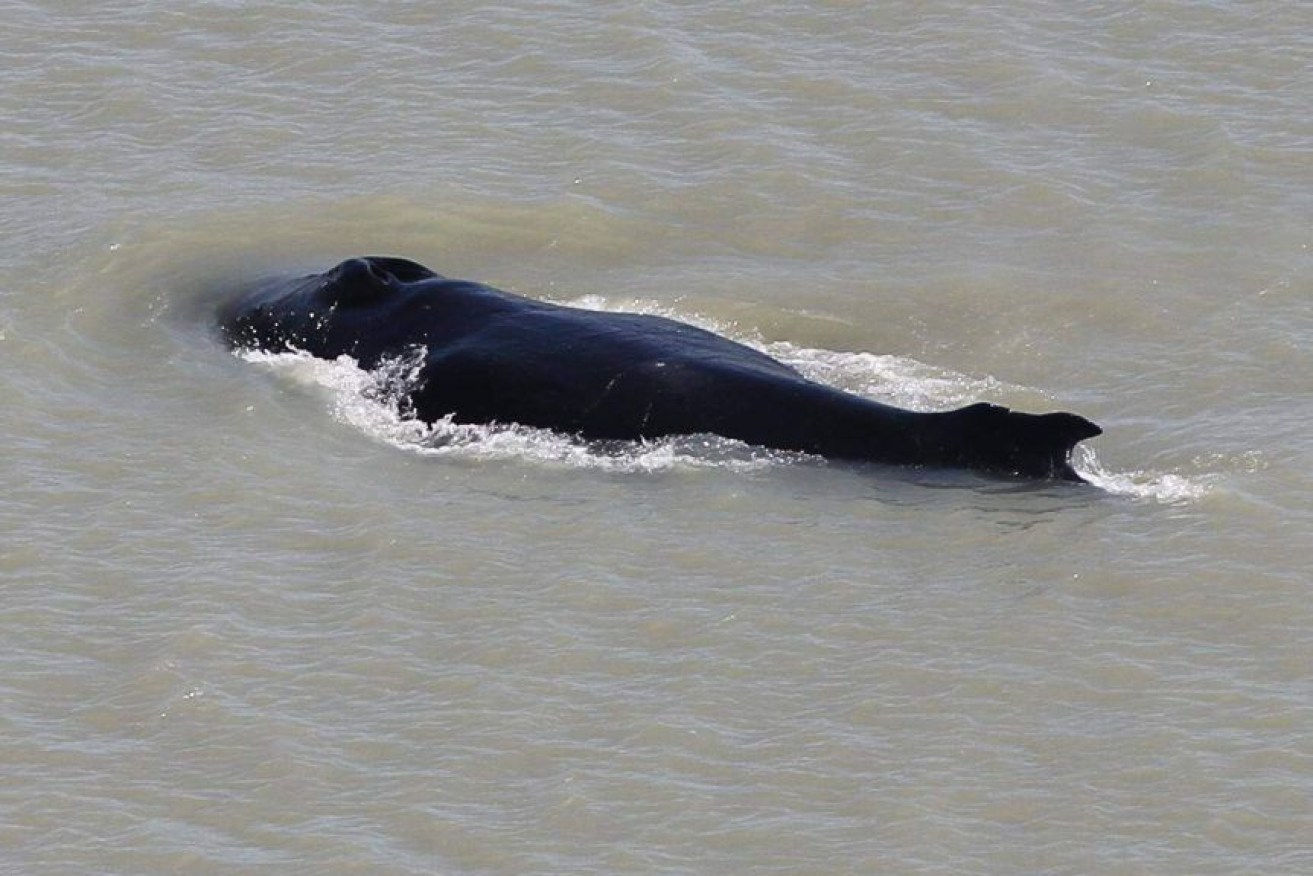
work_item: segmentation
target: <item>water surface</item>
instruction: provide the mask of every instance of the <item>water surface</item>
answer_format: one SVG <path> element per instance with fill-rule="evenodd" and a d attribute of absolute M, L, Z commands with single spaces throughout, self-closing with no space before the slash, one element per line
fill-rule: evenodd
<path fill-rule="evenodd" d="M 278 4 L 268 9 L 196 0 L 169 4 L 10 3 L 4 12 L 0 232 L 0 528 L 0 871 L 19 873 L 1297 873 L 1313 868 L 1310 401 L 1313 20 L 1300 4 L 817 4 L 745 11 L 740 4 Z M 392 253 L 539 298 L 677 316 L 758 346 L 837 386 L 922 410 L 985 399 L 1032 410 L 1075 409 L 1106 428 L 1079 463 L 1098 487 L 1016 483 L 963 474 L 839 466 L 698 439 L 594 449 L 540 431 L 425 430 L 365 396 L 377 376 L 293 357 L 238 359 L 216 344 L 208 322 L 220 291 L 267 272 L 319 269 L 363 253 Z"/>

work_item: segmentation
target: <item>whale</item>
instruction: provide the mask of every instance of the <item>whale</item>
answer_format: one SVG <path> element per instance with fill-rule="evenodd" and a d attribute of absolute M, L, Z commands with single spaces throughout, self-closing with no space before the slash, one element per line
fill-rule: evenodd
<path fill-rule="evenodd" d="M 713 435 L 755 446 L 854 463 L 971 470 L 1004 477 L 1082 482 L 1070 461 L 1074 445 L 1103 432 L 1094 422 L 1070 412 L 1026 413 L 983 401 L 954 410 L 925 412 L 902 409 L 814 381 L 763 352 L 693 325 L 656 315 L 588 310 L 522 296 L 473 281 L 444 277 L 413 261 L 388 256 L 351 258 L 320 274 L 273 278 L 250 285 L 217 304 L 216 323 L 221 338 L 233 351 L 302 352 L 331 361 L 347 355 L 366 371 L 409 356 L 419 364 L 404 405 L 407 414 L 426 422 L 518 425 L 552 430 L 588 441 L 644 441 L 679 436 Z"/>

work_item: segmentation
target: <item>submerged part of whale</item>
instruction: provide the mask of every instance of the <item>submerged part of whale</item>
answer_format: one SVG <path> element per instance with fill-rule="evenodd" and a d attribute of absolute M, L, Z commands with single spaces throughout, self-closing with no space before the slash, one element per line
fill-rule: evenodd
<path fill-rule="evenodd" d="M 455 423 L 519 423 L 598 440 L 634 440 L 709 433 L 754 445 L 839 459 L 899 465 L 965 468 L 1024 477 L 1081 481 L 1069 462 L 1075 443 L 1102 433 L 1100 427 L 1073 413 L 1025 414 L 984 402 L 948 412 L 912 413 L 811 381 L 768 355 L 694 326 L 651 315 L 590 311 L 529 299 L 473 282 L 445 278 L 416 263 L 399 258 L 373 257 L 350 259 L 321 275 L 267 282 L 220 306 L 219 329 L 232 348 L 280 352 L 295 349 L 329 360 L 346 354 L 368 370 L 384 361 L 422 351 L 423 359 L 408 406 L 415 416 L 430 423 L 450 416 Z"/>

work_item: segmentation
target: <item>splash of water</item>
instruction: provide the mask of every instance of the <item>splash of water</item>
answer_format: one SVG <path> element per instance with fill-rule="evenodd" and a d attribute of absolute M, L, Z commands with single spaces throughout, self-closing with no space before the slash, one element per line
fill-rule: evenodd
<path fill-rule="evenodd" d="M 683 436 L 640 442 L 587 442 L 548 430 L 514 425 L 459 424 L 449 417 L 430 424 L 414 418 L 407 400 L 419 377 L 425 351 L 419 347 L 365 372 L 347 355 L 328 362 L 304 352 L 272 353 L 253 351 L 240 354 L 245 360 L 269 367 L 290 380 L 326 391 L 334 417 L 385 444 L 425 456 L 476 459 L 530 460 L 536 463 L 619 472 L 650 472 L 680 468 L 716 468 L 745 471 L 799 462 L 806 456 L 756 447 L 715 436 Z M 980 378 L 940 369 L 903 357 L 813 349 L 786 342 L 763 343 L 759 338 L 738 336 L 733 339 L 756 348 L 793 367 L 810 379 L 913 410 L 943 410 L 1021 389 L 988 377 Z M 1205 497 L 1212 488 L 1205 478 L 1149 471 L 1110 472 L 1087 445 L 1077 446 L 1073 466 L 1091 484 L 1111 494 L 1167 504 L 1190 503 Z M 569 302 L 572 306 L 653 314 L 675 318 L 726 336 L 740 334 L 699 315 L 676 314 L 654 302 L 626 302 L 623 308 L 594 295 Z"/>
<path fill-rule="evenodd" d="M 1095 486 L 1109 493 L 1164 504 L 1186 504 L 1200 500 L 1211 492 L 1212 487 L 1206 479 L 1186 477 L 1178 474 L 1147 471 L 1115 472 L 1108 471 L 1097 457 L 1093 449 L 1079 444 L 1073 455 L 1073 466 L 1080 475 Z"/>
<path fill-rule="evenodd" d="M 462 458 L 480 460 L 532 460 L 536 463 L 619 472 L 648 472 L 679 468 L 720 468 L 743 472 L 797 461 L 805 456 L 760 448 L 715 436 L 683 436 L 640 442 L 586 442 L 553 431 L 513 424 L 495 425 L 453 423 L 450 416 L 429 424 L 414 417 L 406 401 L 417 380 L 425 351 L 421 348 L 380 364 L 373 372 L 361 369 L 353 358 L 343 355 L 332 361 L 317 358 L 303 351 L 276 353 L 250 351 L 239 354 L 244 360 L 267 367 L 291 381 L 326 391 L 333 417 L 386 444 L 424 456 Z"/>

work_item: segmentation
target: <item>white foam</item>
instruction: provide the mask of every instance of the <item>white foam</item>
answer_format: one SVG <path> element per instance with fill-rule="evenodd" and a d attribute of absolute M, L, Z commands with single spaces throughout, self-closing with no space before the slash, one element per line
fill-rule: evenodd
<path fill-rule="evenodd" d="M 303 351 L 276 353 L 250 351 L 239 354 L 244 360 L 267 367 L 290 381 L 326 391 L 333 417 L 388 445 L 426 456 L 474 459 L 527 459 L 538 463 L 621 472 L 648 472 L 668 469 L 712 467 L 746 471 L 797 461 L 800 455 L 752 447 L 736 441 L 710 436 L 689 436 L 641 442 L 584 442 L 549 430 L 513 425 L 458 424 L 448 417 L 431 424 L 416 419 L 406 410 L 405 399 L 417 379 L 424 352 L 419 349 L 370 371 L 362 370 L 353 358 L 343 355 L 332 361 L 316 358 Z"/>
<path fill-rule="evenodd" d="M 1073 454 L 1073 466 L 1080 475 L 1096 487 L 1110 493 L 1163 504 L 1184 504 L 1198 501 L 1212 492 L 1212 485 L 1202 478 L 1189 478 L 1178 474 L 1146 471 L 1110 472 L 1103 466 L 1092 449 L 1084 445 L 1078 445 Z"/>
<path fill-rule="evenodd" d="M 589 295 L 565 302 L 569 306 L 602 311 L 639 313 L 666 317 L 694 325 L 758 350 L 796 369 L 809 379 L 887 403 L 918 411 L 945 410 L 971 403 L 990 395 L 995 396 L 1024 390 L 989 377 L 980 378 L 934 367 L 909 358 L 861 352 L 842 352 L 798 346 L 788 341 L 766 342 L 757 335 L 740 331 L 736 326 L 726 325 L 700 314 L 677 313 L 659 302 L 648 300 L 611 302 L 599 296 Z"/>
<path fill-rule="evenodd" d="M 334 417 L 381 442 L 419 455 L 480 460 L 491 459 L 530 460 L 536 463 L 621 472 L 648 472 L 681 468 L 712 468 L 751 470 L 797 462 L 805 456 L 749 446 L 713 436 L 689 436 L 642 442 L 585 442 L 548 430 L 512 425 L 457 424 L 448 418 L 431 424 L 413 418 L 405 402 L 422 366 L 423 349 L 417 349 L 368 372 L 347 355 L 330 362 L 303 352 L 280 353 L 245 352 L 243 359 L 270 367 L 291 381 L 326 389 Z M 703 316 L 675 313 L 652 301 L 627 301 L 621 306 L 595 295 L 568 301 L 571 306 L 610 311 L 639 312 L 682 320 L 754 347 L 795 368 L 810 379 L 912 410 L 942 410 L 1022 390 L 988 377 L 980 378 L 944 370 L 904 357 L 805 348 L 788 342 L 766 342 L 730 329 Z M 1073 458 L 1074 467 L 1086 480 L 1109 493 L 1167 504 L 1194 502 L 1211 492 L 1206 480 L 1169 473 L 1107 471 L 1089 447 L 1079 444 Z"/>
<path fill-rule="evenodd" d="M 933 367 L 909 358 L 860 352 L 840 352 L 800 347 L 788 342 L 777 342 L 759 346 L 763 351 L 796 369 L 809 379 L 890 404 L 918 411 L 947 410 L 1016 389 L 991 378 L 978 378 Z"/>

